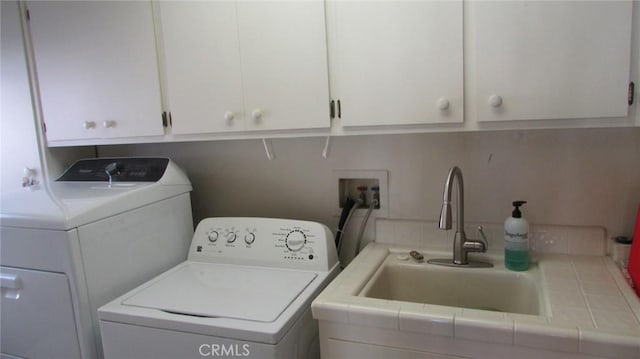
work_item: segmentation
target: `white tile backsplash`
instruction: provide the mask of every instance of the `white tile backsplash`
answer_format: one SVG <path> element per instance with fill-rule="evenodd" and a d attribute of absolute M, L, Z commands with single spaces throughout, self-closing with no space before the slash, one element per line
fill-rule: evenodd
<path fill-rule="evenodd" d="M 395 221 L 383 220 L 375 220 L 375 233 L 376 241 L 380 243 L 395 244 L 394 242 L 396 237 L 395 232 Z"/>
<path fill-rule="evenodd" d="M 604 228 L 596 227 L 572 227 L 568 232 L 568 250 L 570 254 L 577 255 L 589 255 L 602 256 L 606 255 L 606 234 Z"/>
<path fill-rule="evenodd" d="M 568 238 L 567 231 L 557 226 L 541 226 L 535 225 L 530 228 L 530 238 L 532 250 L 539 253 L 569 253 Z"/>
<path fill-rule="evenodd" d="M 593 226 L 573 226 L 530 225 L 530 238 L 531 254 L 534 259 L 537 253 L 548 253 L 593 256 L 606 256 L 606 232 L 603 227 Z M 376 218 L 375 225 L 375 242 L 414 247 L 422 247 L 437 250 L 451 250 L 454 230 L 439 230 L 437 222 L 399 219 Z M 468 238 L 477 240 L 480 236 L 477 231 L 478 226 L 482 226 L 488 240 L 490 253 L 502 253 L 504 247 L 503 232 L 503 224 L 489 223 L 479 223 L 467 222 L 465 226 L 465 232 Z"/>
<path fill-rule="evenodd" d="M 395 226 L 395 244 L 405 244 L 411 246 L 419 246 L 423 240 L 423 223 L 418 221 L 406 221 L 400 226 Z"/>

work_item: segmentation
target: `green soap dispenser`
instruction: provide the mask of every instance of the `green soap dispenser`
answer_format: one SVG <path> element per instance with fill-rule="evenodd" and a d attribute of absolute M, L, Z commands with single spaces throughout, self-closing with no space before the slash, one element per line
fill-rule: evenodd
<path fill-rule="evenodd" d="M 529 225 L 525 218 L 522 217 L 519 207 L 528 202 L 525 201 L 515 201 L 511 204 L 515 207 L 512 213 L 512 216 L 506 219 L 504 224 L 505 244 L 504 243 L 505 251 L 504 255 L 505 261 L 505 265 L 508 269 L 516 271 L 524 271 L 528 269 L 529 265 Z"/>

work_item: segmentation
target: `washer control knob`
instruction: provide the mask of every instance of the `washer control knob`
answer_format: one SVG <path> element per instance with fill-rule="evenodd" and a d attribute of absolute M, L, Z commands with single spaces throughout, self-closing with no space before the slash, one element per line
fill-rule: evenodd
<path fill-rule="evenodd" d="M 212 231 L 207 234 L 207 236 L 208 240 L 213 243 L 217 241 L 219 237 L 219 233 L 216 231 Z"/>
<path fill-rule="evenodd" d="M 293 230 L 288 233 L 285 242 L 287 248 L 291 251 L 295 252 L 301 250 L 305 246 L 306 242 L 306 235 L 300 230 Z"/>
<path fill-rule="evenodd" d="M 116 175 L 120 175 L 121 166 L 116 162 L 112 162 L 105 167 L 105 173 L 110 177 Z"/>
<path fill-rule="evenodd" d="M 255 239 L 255 234 L 250 232 L 247 232 L 244 237 L 244 240 L 246 244 L 253 244 L 256 238 Z"/>
<path fill-rule="evenodd" d="M 230 232 L 226 234 L 226 239 L 227 243 L 234 243 L 236 241 L 237 237 L 236 233 L 234 232 Z"/>

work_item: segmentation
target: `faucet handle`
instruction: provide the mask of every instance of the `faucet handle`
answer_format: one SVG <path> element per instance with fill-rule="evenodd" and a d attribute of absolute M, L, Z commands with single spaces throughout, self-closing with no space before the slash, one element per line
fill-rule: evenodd
<path fill-rule="evenodd" d="M 485 251 L 488 250 L 488 241 L 486 236 L 483 230 L 483 226 L 479 226 L 478 225 L 477 230 L 483 243 L 485 248 L 483 252 L 487 252 Z"/>

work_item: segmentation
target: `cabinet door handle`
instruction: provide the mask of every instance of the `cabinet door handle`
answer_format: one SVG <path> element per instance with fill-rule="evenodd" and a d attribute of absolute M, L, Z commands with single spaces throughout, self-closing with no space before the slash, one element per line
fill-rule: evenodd
<path fill-rule="evenodd" d="M 501 96 L 494 94 L 493 94 L 489 97 L 488 101 L 489 105 L 495 108 L 499 107 L 503 104 L 502 103 L 503 100 Z"/>
<path fill-rule="evenodd" d="M 449 100 L 443 97 L 440 97 L 436 102 L 436 104 L 439 110 L 444 111 L 448 110 L 450 105 Z"/>
<path fill-rule="evenodd" d="M 83 124 L 84 129 L 92 129 L 96 127 L 96 125 L 94 121 L 85 121 Z"/>
<path fill-rule="evenodd" d="M 263 116 L 263 113 L 261 109 L 254 109 L 252 113 L 252 117 L 255 122 L 261 121 Z"/>
<path fill-rule="evenodd" d="M 106 128 L 112 128 L 116 126 L 116 121 L 112 120 L 107 120 L 103 122 L 103 127 Z"/>
<path fill-rule="evenodd" d="M 334 119 L 335 117 L 335 100 L 331 100 L 330 103 L 330 119 Z"/>
<path fill-rule="evenodd" d="M 3 273 L 1 274 L 0 275 L 0 286 L 1 288 L 12 289 L 20 289 L 21 287 L 21 283 L 20 278 L 15 275 Z"/>
<path fill-rule="evenodd" d="M 234 121 L 235 115 L 232 111 L 227 111 L 226 113 L 225 111 L 224 117 L 225 121 L 230 122 Z"/>

